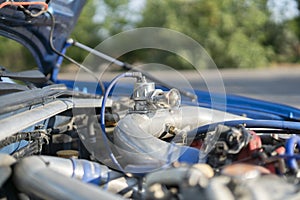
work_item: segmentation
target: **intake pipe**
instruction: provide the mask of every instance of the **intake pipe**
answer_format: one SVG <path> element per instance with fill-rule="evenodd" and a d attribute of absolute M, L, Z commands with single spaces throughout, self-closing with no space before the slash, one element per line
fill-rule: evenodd
<path fill-rule="evenodd" d="M 118 160 L 123 167 L 125 171 L 133 173 L 142 173 L 152 171 L 167 166 L 176 161 L 191 163 L 197 163 L 200 152 L 196 149 L 185 146 L 178 145 L 174 143 L 168 143 L 158 139 L 166 129 L 166 126 L 173 126 L 179 130 L 174 139 L 179 140 L 188 132 L 199 126 L 209 124 L 212 122 L 220 122 L 230 120 L 246 119 L 247 118 L 220 111 L 198 107 L 186 106 L 178 109 L 170 110 L 158 110 L 153 114 L 145 114 L 133 113 L 129 114 L 119 121 L 117 126 L 114 130 L 114 144 L 112 147 L 113 151 L 118 155 Z"/>
<path fill-rule="evenodd" d="M 15 165 L 14 170 L 13 180 L 18 190 L 27 194 L 30 194 L 43 199 L 95 199 L 100 197 L 104 199 L 122 199 L 121 197 L 103 190 L 91 184 L 87 184 L 81 181 L 90 182 L 98 179 L 100 182 L 107 181 L 107 174 L 110 173 L 107 167 L 96 163 L 83 160 L 73 160 L 47 156 L 33 156 L 22 159 Z M 112 173 L 112 177 L 118 177 L 118 174 Z"/>

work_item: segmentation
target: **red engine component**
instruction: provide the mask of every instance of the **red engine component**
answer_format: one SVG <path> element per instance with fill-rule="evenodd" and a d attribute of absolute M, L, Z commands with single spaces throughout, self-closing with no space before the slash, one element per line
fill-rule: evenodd
<path fill-rule="evenodd" d="M 252 136 L 252 137 L 247 146 L 241 150 L 241 151 L 238 156 L 238 160 L 248 160 L 249 158 L 250 163 L 257 164 L 257 162 L 255 158 L 253 158 L 253 154 L 257 153 L 262 152 L 262 142 L 260 137 L 253 131 L 249 131 L 249 132 Z M 254 159 L 251 159 L 252 158 Z"/>
<path fill-rule="evenodd" d="M 203 143 L 203 141 L 201 140 L 194 140 L 190 145 L 190 146 L 195 148 L 200 149 Z"/>
<path fill-rule="evenodd" d="M 285 168 L 283 159 L 269 159 L 266 153 L 263 151 L 262 146 L 262 142 L 260 136 L 258 136 L 254 131 L 250 131 L 248 132 L 252 135 L 252 139 L 251 139 L 246 147 L 242 149 L 238 156 L 238 161 L 243 161 L 247 163 L 256 164 L 260 165 L 263 163 L 266 168 L 272 173 L 277 174 L 282 174 Z M 279 147 L 271 153 L 274 156 L 273 154 L 277 155 L 284 154 L 285 152 L 285 148 L 283 147 Z"/>

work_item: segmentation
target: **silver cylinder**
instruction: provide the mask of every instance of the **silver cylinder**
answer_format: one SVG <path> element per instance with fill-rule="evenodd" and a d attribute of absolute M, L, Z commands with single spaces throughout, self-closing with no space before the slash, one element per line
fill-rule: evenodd
<path fill-rule="evenodd" d="M 96 199 L 100 197 L 104 199 L 122 199 L 121 197 L 107 192 L 100 189 L 100 188 L 93 185 L 84 183 L 76 179 L 68 177 L 70 174 L 68 173 L 65 175 L 62 174 L 63 171 L 57 172 L 56 169 L 49 167 L 49 163 L 47 160 L 43 160 L 42 157 L 36 156 L 32 156 L 24 159 L 17 163 L 14 170 L 14 174 L 13 179 L 14 183 L 19 190 L 27 194 L 32 194 L 40 198 L 45 199 Z M 58 165 L 64 166 L 64 162 L 59 161 Z M 69 164 L 67 164 L 66 167 L 68 168 Z"/>

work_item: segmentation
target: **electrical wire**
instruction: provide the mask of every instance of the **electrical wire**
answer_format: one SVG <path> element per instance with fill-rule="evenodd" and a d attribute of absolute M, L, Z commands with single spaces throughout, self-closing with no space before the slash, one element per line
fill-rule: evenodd
<path fill-rule="evenodd" d="M 34 13 L 30 11 L 24 7 L 23 6 L 19 6 L 23 11 L 24 12 L 28 15 L 32 17 L 37 17 L 45 13 L 46 12 L 48 11 L 44 9 L 43 9 L 40 11 L 36 13 Z"/>
<path fill-rule="evenodd" d="M 134 187 L 138 185 L 138 180 L 135 181 L 137 182 L 133 183 L 135 184 L 129 185 L 125 188 L 121 190 L 116 194 L 118 194 L 123 196 L 124 195 L 130 191 L 132 191 Z"/>
<path fill-rule="evenodd" d="M 5 2 L 0 4 L 0 9 L 7 6 L 24 6 L 37 5 L 41 5 L 43 8 L 43 10 L 48 10 L 48 4 L 45 2 L 17 2 L 11 1 L 7 1 Z"/>
<path fill-rule="evenodd" d="M 96 79 L 99 84 L 101 88 L 102 94 L 106 93 L 105 92 L 105 88 L 101 80 L 99 80 L 97 76 L 94 74 L 95 73 L 83 65 L 79 63 L 70 57 L 65 55 L 57 50 L 54 45 L 53 42 L 53 37 L 55 26 L 55 18 L 53 14 L 51 12 L 47 11 L 51 19 L 51 28 L 49 36 L 50 49 L 51 48 L 53 52 L 62 57 L 70 62 L 74 64 L 81 69 L 82 69 L 86 72 L 90 74 L 92 77 Z"/>
<path fill-rule="evenodd" d="M 41 15 L 46 12 L 47 12 L 48 8 L 48 3 L 50 2 L 15 2 L 12 0 L 11 0 L 0 4 L 0 9 L 5 7 L 8 6 L 16 6 L 20 8 L 24 13 L 32 17 L 37 17 Z M 33 5 L 41 5 L 42 7 L 43 8 L 39 11 L 40 12 L 34 13 L 24 7 L 25 6 L 31 6 Z"/>

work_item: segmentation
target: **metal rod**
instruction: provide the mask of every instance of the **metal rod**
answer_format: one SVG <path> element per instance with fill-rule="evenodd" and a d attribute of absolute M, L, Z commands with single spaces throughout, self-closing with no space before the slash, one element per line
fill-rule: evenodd
<path fill-rule="evenodd" d="M 79 42 L 72 40 L 74 39 L 69 39 L 68 42 L 75 46 L 80 48 L 91 53 L 92 54 L 105 60 L 124 68 L 125 69 L 143 73 L 144 76 L 153 81 L 158 83 L 163 86 L 170 89 L 174 87 L 169 84 L 164 82 L 150 74 L 140 69 L 139 69 L 132 67 L 133 66 L 127 63 L 123 62 L 122 62 L 112 57 L 101 52 L 91 48 Z M 176 88 L 181 94 L 192 99 L 192 101 L 196 101 L 197 100 L 197 96 L 187 91 L 177 88 Z"/>

